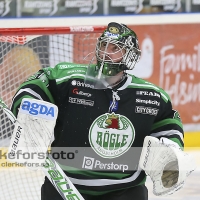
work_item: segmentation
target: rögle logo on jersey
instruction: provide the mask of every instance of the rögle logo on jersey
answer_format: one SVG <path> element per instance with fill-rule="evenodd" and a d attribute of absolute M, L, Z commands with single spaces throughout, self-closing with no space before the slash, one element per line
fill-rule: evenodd
<path fill-rule="evenodd" d="M 120 156 L 129 150 L 135 138 L 135 130 L 133 125 L 130 120 L 126 117 L 122 115 L 116 114 L 113 112 L 112 114 L 108 113 L 106 113 L 98 117 L 92 124 L 89 131 L 89 141 L 91 146 L 96 153 L 100 156 L 104 158 L 115 158 Z"/>
<path fill-rule="evenodd" d="M 42 118 L 48 119 L 52 119 L 53 120 L 57 114 L 57 107 L 52 104 L 51 104 L 47 102 L 37 100 L 33 99 L 23 99 L 21 104 L 21 108 L 20 108 L 19 112 L 31 115 L 38 116 Z"/>
<path fill-rule="evenodd" d="M 94 85 L 86 84 L 86 83 L 74 80 L 70 83 L 74 86 L 77 86 L 89 88 L 94 88 Z"/>

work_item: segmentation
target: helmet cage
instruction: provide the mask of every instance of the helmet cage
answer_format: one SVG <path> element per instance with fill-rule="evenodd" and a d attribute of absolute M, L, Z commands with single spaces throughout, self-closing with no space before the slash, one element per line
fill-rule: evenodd
<path fill-rule="evenodd" d="M 135 66 L 135 64 L 139 61 L 141 54 L 141 50 L 135 47 L 134 43 L 132 41 L 132 36 L 128 36 L 126 40 L 125 41 L 124 45 L 124 49 L 126 49 L 126 53 L 123 58 L 123 62 L 124 62 L 128 70 L 132 70 Z"/>
<path fill-rule="evenodd" d="M 125 70 L 132 70 L 137 62 L 139 61 L 141 53 L 140 49 L 136 48 L 133 42 L 132 41 L 133 37 L 129 35 L 130 36 L 124 37 L 123 37 L 119 40 L 114 39 L 110 37 L 104 36 L 100 37 L 97 42 L 96 49 L 96 56 L 98 64 L 101 68 L 104 66 L 106 66 L 112 68 L 114 67 L 119 69 L 116 69 L 116 72 L 119 72 Z M 107 53 L 107 48 L 109 44 L 113 44 L 117 46 L 119 50 L 113 53 L 121 52 L 121 57 L 116 58 L 116 60 L 119 60 L 121 58 L 122 58 L 120 62 L 116 62 L 115 60 L 111 59 Z M 106 47 L 102 50 L 101 51 L 101 46 L 104 41 L 106 43 Z M 125 51 L 125 53 L 123 53 L 123 48 Z"/>

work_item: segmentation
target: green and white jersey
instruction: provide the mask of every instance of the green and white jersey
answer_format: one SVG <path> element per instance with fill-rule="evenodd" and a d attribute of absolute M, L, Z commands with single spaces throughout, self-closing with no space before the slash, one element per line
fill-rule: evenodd
<path fill-rule="evenodd" d="M 140 184 L 144 184 L 146 177 L 144 171 L 138 169 L 138 163 L 145 136 L 153 136 L 158 138 L 165 137 L 177 142 L 181 146 L 183 146 L 183 132 L 181 120 L 178 112 L 173 109 L 169 96 L 160 88 L 153 84 L 129 74 L 127 78 L 119 88 L 115 90 L 109 89 L 94 89 L 93 82 L 85 84 L 84 80 L 88 65 L 63 62 L 52 68 L 44 68 L 29 78 L 20 86 L 13 99 L 12 110 L 16 116 L 22 99 L 26 97 L 39 99 L 53 103 L 57 105 L 59 110 L 54 135 L 55 138 L 51 146 L 54 152 L 57 149 L 74 148 L 68 152 L 77 152 L 67 158 L 57 160 L 65 172 L 71 179 L 80 192 L 97 195 L 116 190 L 135 186 Z"/>

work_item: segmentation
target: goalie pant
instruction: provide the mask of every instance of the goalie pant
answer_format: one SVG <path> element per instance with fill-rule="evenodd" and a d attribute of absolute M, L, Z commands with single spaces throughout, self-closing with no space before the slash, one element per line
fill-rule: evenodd
<path fill-rule="evenodd" d="M 54 136 L 55 138 L 52 144 L 52 149 L 56 151 L 55 147 L 62 147 L 81 148 L 81 150 L 74 154 L 74 159 L 61 159 L 57 160 L 75 185 L 82 193 L 93 194 L 103 194 L 112 191 L 135 186 L 140 184 L 144 184 L 146 178 L 145 173 L 137 168 L 144 139 L 148 134 L 157 138 L 166 137 L 176 142 L 183 147 L 183 133 L 182 124 L 178 112 L 173 109 L 170 99 L 166 92 L 154 85 L 146 81 L 131 75 L 127 75 L 127 78 L 115 89 L 94 90 L 94 84 L 84 84 L 84 76 L 87 66 L 79 64 L 69 63 L 61 63 L 53 68 L 44 68 L 29 78 L 20 86 L 13 99 L 12 110 L 16 116 L 22 99 L 26 97 L 39 99 L 53 103 L 57 105 L 59 111 Z M 128 166 L 128 168 L 99 167 L 111 164 L 118 166 Z M 35 107 L 31 104 L 29 109 L 35 112 L 40 112 L 40 107 Z M 94 165 L 87 166 L 89 162 L 85 163 L 88 157 Z M 63 69 L 64 65 L 69 67 Z M 103 165 L 96 165 L 100 162 Z"/>

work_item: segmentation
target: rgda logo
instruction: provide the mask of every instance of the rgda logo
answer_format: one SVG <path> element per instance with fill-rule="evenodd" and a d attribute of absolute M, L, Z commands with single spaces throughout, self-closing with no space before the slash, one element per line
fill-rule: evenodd
<path fill-rule="evenodd" d="M 21 104 L 20 112 L 27 114 L 38 116 L 49 119 L 54 119 L 57 114 L 57 107 L 54 105 L 48 102 L 42 101 L 41 100 L 29 99 L 26 98 L 25 100 L 24 98 Z"/>

